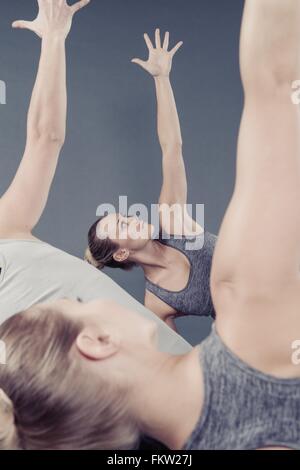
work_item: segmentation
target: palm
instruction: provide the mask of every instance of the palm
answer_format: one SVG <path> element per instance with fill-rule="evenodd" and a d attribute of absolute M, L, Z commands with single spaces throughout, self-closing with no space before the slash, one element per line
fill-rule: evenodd
<path fill-rule="evenodd" d="M 72 24 L 72 16 L 68 7 L 67 4 L 62 4 L 64 5 L 55 11 L 56 15 L 49 15 L 50 11 L 45 9 L 40 9 L 37 18 L 31 23 L 32 29 L 40 38 L 49 31 L 60 33 L 66 36 L 69 34 Z M 49 3 L 48 6 L 49 9 Z"/>
<path fill-rule="evenodd" d="M 149 58 L 147 63 L 148 71 L 154 76 L 164 75 L 168 75 L 171 71 L 172 65 L 172 57 L 169 52 L 162 49 L 158 50 L 159 49 L 154 49 L 149 53 Z"/>
<path fill-rule="evenodd" d="M 149 56 L 148 61 L 144 61 L 140 59 L 133 59 L 132 62 L 139 65 L 153 76 L 155 77 L 162 76 L 168 76 L 171 71 L 173 58 L 175 54 L 182 45 L 184 43 L 180 42 L 173 48 L 174 49 L 168 50 L 169 44 L 169 33 L 167 32 L 164 39 L 163 46 L 161 43 L 160 31 L 157 28 L 155 35 L 155 48 L 153 45 L 148 35 L 146 33 L 144 36 L 149 52 Z"/>
<path fill-rule="evenodd" d="M 74 14 L 88 4 L 91 0 L 81 0 L 71 6 L 67 4 L 66 0 L 38 0 L 39 10 L 37 18 L 33 21 L 15 21 L 12 26 L 16 28 L 28 29 L 36 33 L 41 38 L 48 34 L 58 34 L 64 37 L 67 37 L 70 31 Z"/>

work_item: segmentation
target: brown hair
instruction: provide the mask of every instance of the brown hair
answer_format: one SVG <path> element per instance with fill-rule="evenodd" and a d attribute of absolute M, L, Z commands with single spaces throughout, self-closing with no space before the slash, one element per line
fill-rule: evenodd
<path fill-rule="evenodd" d="M 100 239 L 97 235 L 97 227 L 99 223 L 105 218 L 105 216 L 98 219 L 90 228 L 88 234 L 88 247 L 85 253 L 85 260 L 87 261 L 98 269 L 102 269 L 106 266 L 112 268 L 119 268 L 125 270 L 130 270 L 138 264 L 130 261 L 119 262 L 114 259 L 113 255 L 119 248 L 118 244 L 109 239 L 108 237 L 104 239 Z"/>
<path fill-rule="evenodd" d="M 59 312 L 40 307 L 35 307 L 11 318 L 0 326 L 0 338 L 6 344 L 7 365 L 0 365 L 0 450 L 15 449 L 45 450 L 96 449 L 135 449 L 139 442 L 139 432 L 136 424 L 129 414 L 126 404 L 127 393 L 116 384 L 111 384 L 108 378 L 90 376 L 72 351 L 76 339 L 82 328 L 80 323 L 69 319 Z"/>

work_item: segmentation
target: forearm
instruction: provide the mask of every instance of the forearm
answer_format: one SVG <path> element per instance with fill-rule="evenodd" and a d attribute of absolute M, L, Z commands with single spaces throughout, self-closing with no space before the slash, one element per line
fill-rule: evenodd
<path fill-rule="evenodd" d="M 157 99 L 158 113 L 158 133 L 159 139 L 163 152 L 170 150 L 171 152 L 174 148 L 181 149 L 182 145 L 182 139 L 179 119 L 174 95 L 169 77 L 164 76 L 160 76 L 155 78 L 155 83 Z"/>
<path fill-rule="evenodd" d="M 263 79 L 270 78 L 280 83 L 290 82 L 298 78 L 300 70 L 300 0 L 246 0 L 241 36 L 240 51 L 241 71 L 244 84 L 250 85 L 258 76 Z"/>
<path fill-rule="evenodd" d="M 67 101 L 66 80 L 66 66 L 65 39 L 57 35 L 49 35 L 43 37 L 41 49 L 41 55 L 36 82 L 34 88 L 28 114 L 27 131 L 28 141 L 30 142 L 34 139 L 44 138 L 54 143 L 63 144 L 65 138 L 66 128 Z"/>
<path fill-rule="evenodd" d="M 39 11 L 36 19 L 32 21 L 18 20 L 13 22 L 13 28 L 28 29 L 42 38 L 41 54 L 36 81 L 34 86 L 27 119 L 27 138 L 25 152 L 15 176 L 11 184 L 1 200 L 0 215 L 0 234 L 10 237 L 18 235 L 24 237 L 34 229 L 42 214 L 48 198 L 49 192 L 55 173 L 59 156 L 66 134 L 67 93 L 66 88 L 66 60 L 65 41 L 71 29 L 74 14 L 87 5 L 90 0 L 81 0 L 69 6 L 65 0 L 53 0 L 49 1 L 39 1 Z"/>
<path fill-rule="evenodd" d="M 182 139 L 179 119 L 177 111 L 175 99 L 169 78 L 164 76 L 155 78 L 155 82 L 157 95 L 158 111 L 158 134 L 163 156 L 162 164 L 163 176 L 163 183 L 160 198 L 160 203 L 164 203 L 171 204 L 175 202 L 185 204 L 187 199 L 187 184 L 185 166 L 182 150 Z"/>
<path fill-rule="evenodd" d="M 147 33 L 144 36 L 149 52 L 149 58 L 147 62 L 140 59 L 133 59 L 132 62 L 137 63 L 154 77 L 157 100 L 157 123 L 159 140 L 162 150 L 163 183 L 159 200 L 160 204 L 172 205 L 178 203 L 182 205 L 186 203 L 187 197 L 187 185 L 184 161 L 182 151 L 182 139 L 179 119 L 177 111 L 175 99 L 169 77 L 172 67 L 172 59 L 183 43 L 179 42 L 169 52 L 169 32 L 166 33 L 162 45 L 160 30 L 156 28 L 155 35 L 155 49 Z"/>

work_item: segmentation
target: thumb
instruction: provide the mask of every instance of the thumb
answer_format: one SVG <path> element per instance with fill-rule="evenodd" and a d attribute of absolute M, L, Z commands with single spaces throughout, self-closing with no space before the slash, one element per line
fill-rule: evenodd
<path fill-rule="evenodd" d="M 31 31 L 41 38 L 42 38 L 42 32 L 38 26 L 38 24 L 36 20 L 32 21 L 28 21 L 18 20 L 19 21 L 15 21 L 12 23 L 12 27 L 16 29 L 26 29 Z"/>
<path fill-rule="evenodd" d="M 34 27 L 34 21 L 29 21 L 17 20 L 19 21 L 15 21 L 12 23 L 12 27 L 16 29 L 29 29 L 32 31 L 36 32 L 35 28 Z"/>
<path fill-rule="evenodd" d="M 147 70 L 147 62 L 137 58 L 135 58 L 131 60 L 131 62 L 136 64 L 140 66 L 144 69 Z"/>
<path fill-rule="evenodd" d="M 12 27 L 15 28 L 19 28 L 21 29 L 26 28 L 28 27 L 28 23 L 30 23 L 29 21 L 17 20 L 12 23 Z"/>
<path fill-rule="evenodd" d="M 17 29 L 28 29 L 32 30 L 32 22 L 30 21 L 17 20 L 12 23 L 12 27 Z"/>

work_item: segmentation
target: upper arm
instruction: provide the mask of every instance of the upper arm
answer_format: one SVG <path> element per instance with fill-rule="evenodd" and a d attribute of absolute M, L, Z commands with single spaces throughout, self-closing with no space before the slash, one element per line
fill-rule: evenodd
<path fill-rule="evenodd" d="M 171 205 L 177 203 L 182 204 L 186 204 L 187 200 L 187 183 L 185 167 L 182 151 L 182 145 L 176 145 L 164 150 L 163 151 L 162 169 L 163 175 L 163 181 L 159 201 L 160 204 L 166 204 Z"/>
<path fill-rule="evenodd" d="M 164 233 L 171 235 L 193 236 L 197 236 L 202 234 L 204 230 L 190 215 L 186 205 L 176 204 L 170 206 L 167 204 L 160 204 L 159 209 L 160 226 Z"/>
<path fill-rule="evenodd" d="M 174 320 L 174 316 L 176 315 L 177 311 L 162 301 L 150 292 L 146 290 L 145 295 L 145 299 L 144 303 L 146 307 L 154 313 L 171 328 L 177 332 L 176 326 Z"/>
<path fill-rule="evenodd" d="M 187 208 L 187 181 L 184 161 L 182 153 L 182 147 L 177 145 L 164 151 L 163 156 L 163 181 L 161 193 L 159 199 L 159 210 L 160 226 L 164 232 L 173 235 L 199 235 L 203 233 L 203 229 L 190 215 Z"/>
<path fill-rule="evenodd" d="M 11 184 L 6 192 L 0 200 L 0 236 L 10 236 L 17 233 L 30 233 L 38 222 L 46 205 L 50 188 L 55 172 L 61 147 L 61 143 L 49 138 L 38 138 L 27 144 L 24 155 L 16 174 Z"/>

